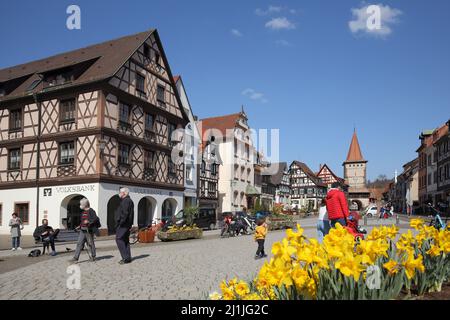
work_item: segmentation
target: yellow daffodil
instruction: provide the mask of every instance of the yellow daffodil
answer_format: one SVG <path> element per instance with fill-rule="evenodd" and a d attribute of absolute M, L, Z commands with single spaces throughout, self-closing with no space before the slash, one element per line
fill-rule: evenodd
<path fill-rule="evenodd" d="M 415 274 L 416 269 L 420 272 L 424 272 L 425 268 L 423 264 L 423 257 L 421 256 L 415 259 L 413 255 L 409 255 L 407 259 L 402 265 L 404 266 L 406 275 L 408 279 L 412 279 Z"/>
<path fill-rule="evenodd" d="M 218 292 L 214 292 L 209 295 L 210 300 L 221 300 L 222 298 L 222 297 Z"/>
<path fill-rule="evenodd" d="M 346 276 L 351 277 L 353 277 L 356 282 L 359 278 L 361 273 L 364 269 L 362 265 L 362 260 L 361 256 L 358 256 L 354 257 L 354 256 L 350 254 L 346 254 L 345 256 L 341 258 L 336 261 L 335 266 L 340 272 Z"/>
<path fill-rule="evenodd" d="M 393 275 L 399 272 L 400 271 L 399 266 L 399 265 L 396 261 L 392 260 L 390 260 L 390 261 L 384 264 L 383 263 L 383 267 L 387 270 L 390 275 Z"/>
<path fill-rule="evenodd" d="M 222 295 L 224 300 L 234 300 L 236 298 L 233 292 L 233 291 L 228 288 L 226 288 L 226 289 L 222 291 Z"/>
<path fill-rule="evenodd" d="M 234 288 L 236 293 L 240 296 L 244 296 L 248 294 L 250 291 L 249 287 L 247 283 L 243 281 L 241 281 L 237 284 L 236 284 Z"/>
<path fill-rule="evenodd" d="M 290 261 L 292 256 L 296 251 L 295 247 L 291 246 L 288 241 L 287 239 L 283 239 L 281 243 L 278 242 L 273 245 L 272 250 L 273 255 L 274 253 L 275 258 L 280 258 L 286 261 Z"/>
<path fill-rule="evenodd" d="M 442 251 L 441 251 L 440 247 L 436 246 L 437 245 L 432 245 L 431 247 L 426 253 L 432 257 L 435 257 L 440 255 Z"/>
<path fill-rule="evenodd" d="M 410 221 L 410 225 L 413 229 L 418 230 L 420 230 L 424 225 L 424 220 L 420 219 L 411 219 Z"/>

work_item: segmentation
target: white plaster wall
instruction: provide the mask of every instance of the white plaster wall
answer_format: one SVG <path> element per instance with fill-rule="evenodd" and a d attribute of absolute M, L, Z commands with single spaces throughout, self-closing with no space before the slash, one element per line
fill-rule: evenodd
<path fill-rule="evenodd" d="M 2 223 L 0 227 L 0 234 L 10 234 L 9 220 L 11 219 L 11 215 L 14 211 L 14 204 L 17 202 L 29 202 L 29 223 L 25 225 L 22 231 L 22 235 L 32 234 L 36 226 L 36 188 L 26 188 L 22 189 L 0 190 L 0 204 L 2 204 Z"/>
<path fill-rule="evenodd" d="M 138 213 L 138 205 L 140 200 L 145 197 L 153 197 L 156 201 L 156 209 L 154 213 L 154 218 L 161 218 L 162 207 L 163 203 L 166 199 L 174 199 L 177 203 L 175 211 L 176 212 L 180 211 L 184 206 L 184 193 L 180 191 L 174 191 L 161 189 L 140 187 L 104 183 L 100 183 L 100 188 L 99 209 L 97 212 L 101 220 L 102 228 L 107 228 L 107 206 L 108 202 L 113 196 L 117 195 L 121 187 L 127 187 L 130 191 L 130 197 L 134 203 L 134 225 L 137 225 Z"/>

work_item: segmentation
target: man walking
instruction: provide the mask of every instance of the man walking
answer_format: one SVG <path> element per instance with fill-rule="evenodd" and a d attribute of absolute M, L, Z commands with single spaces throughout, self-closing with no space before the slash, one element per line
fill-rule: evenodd
<path fill-rule="evenodd" d="M 128 188 L 121 188 L 119 192 L 119 196 L 121 200 L 120 205 L 116 213 L 116 243 L 121 255 L 122 259 L 118 264 L 126 264 L 131 263 L 132 259 L 131 258 L 130 244 L 129 242 L 130 230 L 133 224 L 134 218 L 134 204 L 129 196 L 129 192 Z"/>
<path fill-rule="evenodd" d="M 96 250 L 94 242 L 94 234 L 100 226 L 100 221 L 94 210 L 90 206 L 88 199 L 84 198 L 80 200 L 81 218 L 81 224 L 77 228 L 80 232 L 74 257 L 70 262 L 77 262 L 81 253 L 81 251 L 84 247 L 85 244 L 87 244 L 87 250 L 90 250 L 90 261 L 95 261 L 96 255 Z"/>
<path fill-rule="evenodd" d="M 335 227 L 336 223 L 343 225 L 341 226 L 346 226 L 347 217 L 349 216 L 349 210 L 347 200 L 344 193 L 340 188 L 340 184 L 336 182 L 332 184 L 332 188 L 328 191 L 326 199 L 326 206 L 331 227 Z"/>

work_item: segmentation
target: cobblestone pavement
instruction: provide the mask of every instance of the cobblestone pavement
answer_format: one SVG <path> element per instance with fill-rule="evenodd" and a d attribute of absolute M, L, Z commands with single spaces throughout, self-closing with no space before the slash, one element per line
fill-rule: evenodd
<path fill-rule="evenodd" d="M 203 239 L 169 243 L 162 243 L 136 247 L 132 247 L 133 263 L 126 265 L 118 265 L 119 257 L 118 251 L 110 247 L 99 250 L 98 261 L 92 263 L 87 260 L 87 255 L 83 252 L 78 265 L 81 271 L 81 290 L 68 290 L 66 284 L 68 276 L 67 267 L 71 264 L 67 261 L 71 256 L 66 254 L 44 259 L 30 265 L 20 266 L 20 256 L 11 258 L 18 260 L 17 268 L 6 272 L 2 271 L 2 262 L 0 262 L 0 299 L 144 299 L 205 299 L 208 293 L 217 290 L 221 279 L 237 277 L 244 279 L 252 279 L 265 261 L 253 259 L 256 246 L 251 236 L 221 239 L 214 233 Z M 266 243 L 266 250 L 269 254 L 273 243 L 282 239 L 285 233 L 281 231 L 269 232 Z M 315 238 L 314 219 L 303 221 L 306 236 Z M 392 221 L 386 221 L 382 224 L 392 224 Z M 22 259 L 34 259 L 22 257 Z"/>

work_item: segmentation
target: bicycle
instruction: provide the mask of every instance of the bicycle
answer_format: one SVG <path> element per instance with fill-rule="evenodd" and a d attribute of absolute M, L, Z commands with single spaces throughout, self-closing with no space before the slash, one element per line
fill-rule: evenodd
<path fill-rule="evenodd" d="M 430 222 L 429 225 L 434 227 L 438 230 L 444 230 L 447 228 L 448 216 L 446 217 L 445 222 L 443 220 L 441 216 L 442 212 L 433 207 L 431 203 L 428 204 L 428 205 L 431 210 L 434 211 L 435 216 L 434 217 Z"/>
<path fill-rule="evenodd" d="M 152 222 L 152 224 L 140 229 L 136 228 L 138 227 L 133 227 L 130 233 L 129 241 L 132 245 L 138 243 L 136 242 L 140 242 L 140 239 L 139 234 L 144 231 L 148 231 L 151 230 L 155 232 L 155 233 L 162 229 L 166 223 L 162 220 L 157 218 Z M 160 221 L 159 223 L 156 221 Z"/>

